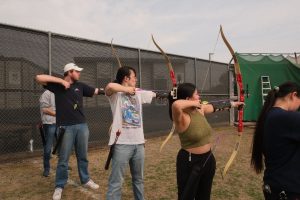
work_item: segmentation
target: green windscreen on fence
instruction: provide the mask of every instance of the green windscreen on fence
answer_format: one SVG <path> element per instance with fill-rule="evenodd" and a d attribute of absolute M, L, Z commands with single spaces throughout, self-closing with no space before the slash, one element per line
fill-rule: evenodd
<path fill-rule="evenodd" d="M 245 92 L 245 97 L 244 120 L 247 121 L 256 121 L 262 107 L 262 95 L 261 76 L 269 76 L 271 87 L 277 86 L 286 81 L 292 81 L 300 83 L 300 68 L 281 55 L 276 56 L 272 55 L 264 55 L 242 54 L 236 53 L 237 58 L 240 65 L 243 81 L 243 85 Z"/>

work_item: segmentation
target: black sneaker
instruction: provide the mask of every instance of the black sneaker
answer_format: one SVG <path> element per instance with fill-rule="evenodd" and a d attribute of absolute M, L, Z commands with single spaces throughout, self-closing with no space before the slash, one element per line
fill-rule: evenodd
<path fill-rule="evenodd" d="M 43 175 L 45 177 L 49 177 L 49 170 L 44 170 Z"/>

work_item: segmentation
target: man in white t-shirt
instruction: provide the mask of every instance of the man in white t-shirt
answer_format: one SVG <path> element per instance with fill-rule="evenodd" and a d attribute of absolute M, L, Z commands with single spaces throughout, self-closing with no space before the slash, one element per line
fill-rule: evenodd
<path fill-rule="evenodd" d="M 120 130 L 121 133 L 113 150 L 112 165 L 112 171 L 109 178 L 108 190 L 106 197 L 109 200 L 117 200 L 121 199 L 121 189 L 126 168 L 129 163 L 132 179 L 132 183 L 135 200 L 144 200 L 144 185 L 143 181 L 144 177 L 143 173 L 144 165 L 144 145 L 145 141 L 144 137 L 142 113 L 142 104 L 147 103 L 151 103 L 153 97 L 157 97 L 155 93 L 151 91 L 144 91 L 135 88 L 137 80 L 136 75 L 136 71 L 130 67 L 123 67 L 118 70 L 116 77 L 116 82 L 107 84 L 105 91 L 110 103 L 113 116 L 113 121 L 110 136 L 109 145 L 113 144 L 115 140 L 117 131 Z"/>

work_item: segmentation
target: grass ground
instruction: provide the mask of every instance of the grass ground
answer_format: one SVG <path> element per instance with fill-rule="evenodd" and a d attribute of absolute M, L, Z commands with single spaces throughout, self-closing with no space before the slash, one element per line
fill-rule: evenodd
<path fill-rule="evenodd" d="M 252 138 L 253 129 L 245 129 L 238 154 L 227 174 L 224 181 L 221 176 L 221 170 L 229 158 L 235 145 L 236 134 L 236 128 L 228 127 L 216 128 L 214 136 L 221 135 L 219 142 L 214 152 L 217 162 L 217 168 L 212 190 L 212 200 L 256 200 L 263 199 L 261 190 L 262 176 L 254 173 L 249 166 L 250 160 L 250 149 Z M 28 199 L 32 200 L 51 199 L 54 188 L 54 183 L 55 175 L 54 170 L 51 171 L 50 177 L 42 177 L 42 161 L 41 157 L 37 157 L 29 159 L 2 164 L 0 164 L 0 199 L 4 200 Z M 175 162 L 177 153 L 180 147 L 178 136 L 174 136 L 165 147 L 163 153 L 159 153 L 159 148 L 161 143 L 165 137 L 159 137 L 148 139 L 146 143 L 145 178 L 145 196 L 147 200 L 172 200 L 177 199 L 176 177 L 175 170 Z M 62 198 L 71 200 L 82 199 L 105 199 L 105 193 L 107 189 L 107 182 L 110 171 L 104 171 L 104 165 L 108 151 L 108 148 L 89 151 L 89 168 L 90 174 L 93 180 L 100 185 L 100 189 L 93 191 L 80 186 L 77 170 L 76 160 L 74 155 L 71 156 L 70 163 L 72 169 L 69 173 L 69 182 L 64 189 Z M 127 171 L 122 190 L 122 199 L 127 200 L 133 199 L 130 176 L 129 171 Z M 53 169 L 56 167 L 57 158 L 52 158 L 51 163 Z"/>

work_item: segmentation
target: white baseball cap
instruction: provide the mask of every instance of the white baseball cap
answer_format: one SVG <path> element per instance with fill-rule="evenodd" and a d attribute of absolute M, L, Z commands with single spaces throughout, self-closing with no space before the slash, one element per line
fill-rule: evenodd
<path fill-rule="evenodd" d="M 72 70 L 81 71 L 84 69 L 79 67 L 75 64 L 73 63 L 69 63 L 65 65 L 64 68 L 64 73 L 69 71 Z"/>

